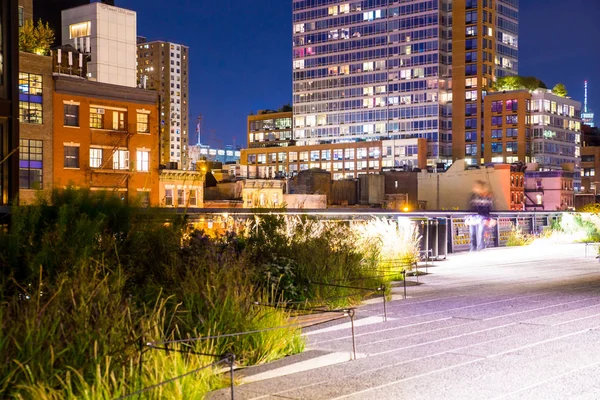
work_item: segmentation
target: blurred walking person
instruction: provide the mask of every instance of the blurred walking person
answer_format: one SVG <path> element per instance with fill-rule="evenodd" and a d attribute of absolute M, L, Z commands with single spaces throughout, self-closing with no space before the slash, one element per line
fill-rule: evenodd
<path fill-rule="evenodd" d="M 485 249 L 485 235 L 486 227 L 491 224 L 490 214 L 493 204 L 493 196 L 489 184 L 478 179 L 475 183 L 469 199 L 470 203 L 470 209 L 475 213 L 467 217 L 467 223 L 470 228 L 470 251 L 479 251 Z"/>

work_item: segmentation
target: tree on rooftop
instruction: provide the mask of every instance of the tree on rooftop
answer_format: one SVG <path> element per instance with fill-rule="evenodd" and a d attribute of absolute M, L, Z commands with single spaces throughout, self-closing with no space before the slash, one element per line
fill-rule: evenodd
<path fill-rule="evenodd" d="M 25 52 L 43 55 L 48 55 L 51 45 L 54 41 L 54 31 L 50 28 L 48 23 L 44 24 L 40 18 L 36 27 L 32 20 L 25 20 L 19 34 L 19 50 Z"/>
<path fill-rule="evenodd" d="M 506 76 L 497 78 L 494 84 L 493 88 L 497 91 L 504 91 L 521 90 L 526 89 L 530 91 L 533 91 L 539 88 L 548 88 L 542 81 L 535 77 L 529 76 L 525 77 L 519 76 Z"/>
<path fill-rule="evenodd" d="M 568 92 L 564 84 L 560 83 L 558 83 L 553 87 L 552 92 L 552 93 L 558 96 L 562 97 L 566 97 L 568 93 Z"/>

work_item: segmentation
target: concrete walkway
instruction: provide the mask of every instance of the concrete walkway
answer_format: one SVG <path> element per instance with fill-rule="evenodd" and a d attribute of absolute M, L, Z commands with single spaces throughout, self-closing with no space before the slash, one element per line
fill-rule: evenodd
<path fill-rule="evenodd" d="M 348 319 L 306 332 L 308 352 L 273 363 L 239 372 L 238 377 L 246 382 L 235 388 L 235 399 L 487 399 L 600 399 L 600 263 L 592 256 L 584 258 L 584 245 L 536 244 L 527 247 L 492 249 L 479 253 L 453 255 L 429 268 L 429 274 L 419 278 L 421 285 L 408 287 L 408 299 L 402 299 L 400 287 L 388 307 L 388 322 L 382 322 L 382 302 L 374 302 L 357 309 L 356 332 L 357 360 L 351 361 L 352 339 Z M 226 390 L 210 394 L 210 399 L 229 399 L 231 394 Z"/>

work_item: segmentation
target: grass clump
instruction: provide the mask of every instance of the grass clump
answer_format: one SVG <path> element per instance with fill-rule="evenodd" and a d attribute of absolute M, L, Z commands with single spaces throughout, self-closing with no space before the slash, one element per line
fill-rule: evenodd
<path fill-rule="evenodd" d="M 509 246 L 526 246 L 531 244 L 536 239 L 535 235 L 523 232 L 523 230 L 519 227 L 513 227 L 508 235 L 506 245 Z"/>

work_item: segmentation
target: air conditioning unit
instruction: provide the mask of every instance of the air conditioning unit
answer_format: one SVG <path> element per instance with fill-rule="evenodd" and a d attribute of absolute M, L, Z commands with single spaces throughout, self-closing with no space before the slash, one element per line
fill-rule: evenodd
<path fill-rule="evenodd" d="M 101 108 L 98 108 L 97 111 L 97 113 L 102 115 L 105 114 L 105 109 Z"/>

